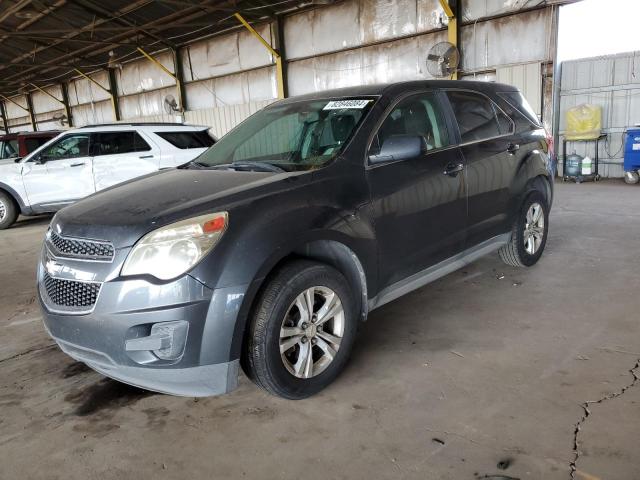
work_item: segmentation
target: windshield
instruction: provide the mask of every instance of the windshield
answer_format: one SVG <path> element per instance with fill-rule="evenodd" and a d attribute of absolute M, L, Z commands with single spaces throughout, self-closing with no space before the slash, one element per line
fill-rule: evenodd
<path fill-rule="evenodd" d="M 352 99 L 302 101 L 290 104 L 278 105 L 264 109 L 249 118 L 221 139 L 194 161 L 195 165 L 202 167 L 211 167 L 225 166 L 241 168 L 250 166 L 275 171 L 293 171 L 314 169 L 326 164 L 340 152 L 366 114 L 374 103 L 373 98 L 350 98 Z"/>

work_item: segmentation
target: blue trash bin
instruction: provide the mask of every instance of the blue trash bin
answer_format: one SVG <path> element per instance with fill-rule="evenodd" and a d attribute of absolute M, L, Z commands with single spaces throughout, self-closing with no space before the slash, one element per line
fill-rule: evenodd
<path fill-rule="evenodd" d="M 628 129 L 625 142 L 624 159 L 624 172 L 634 172 L 640 170 L 640 127 L 635 129 Z"/>

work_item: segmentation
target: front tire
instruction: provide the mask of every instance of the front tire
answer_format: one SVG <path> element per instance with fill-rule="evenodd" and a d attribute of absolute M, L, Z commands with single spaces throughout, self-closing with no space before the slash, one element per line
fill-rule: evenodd
<path fill-rule="evenodd" d="M 243 355 L 242 365 L 249 378 L 260 387 L 274 395 L 289 399 L 301 399 L 311 396 L 328 386 L 344 369 L 354 342 L 357 328 L 357 304 L 353 292 L 344 276 L 329 265 L 302 260 L 285 264 L 268 283 L 259 299 L 252 318 Z"/>
<path fill-rule="evenodd" d="M 510 241 L 498 251 L 504 263 L 516 267 L 528 267 L 537 263 L 545 248 L 548 232 L 548 207 L 544 196 L 540 192 L 536 191 L 529 194 L 522 205 L 512 229 Z"/>
<path fill-rule="evenodd" d="M 16 220 L 18 216 L 18 210 L 16 205 L 13 199 L 9 195 L 4 192 L 0 191 L 0 231 L 9 228 Z"/>

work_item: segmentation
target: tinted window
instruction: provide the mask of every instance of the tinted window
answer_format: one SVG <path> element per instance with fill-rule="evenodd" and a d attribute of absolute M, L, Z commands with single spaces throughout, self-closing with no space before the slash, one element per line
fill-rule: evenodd
<path fill-rule="evenodd" d="M 434 93 L 425 93 L 411 96 L 398 103 L 382 124 L 372 146 L 372 150 L 382 146 L 385 140 L 391 137 L 399 135 L 418 135 L 424 138 L 428 150 L 445 147 L 449 145 L 448 131 L 438 102 Z"/>
<path fill-rule="evenodd" d="M 96 133 L 92 134 L 92 155 L 94 156 L 118 154 L 122 154 L 134 152 L 147 151 L 152 150 L 147 142 L 136 132 L 107 132 L 103 133 Z"/>
<path fill-rule="evenodd" d="M 459 127 L 462 143 L 471 142 L 495 137 L 511 132 L 511 121 L 500 112 L 501 118 L 496 115 L 497 111 L 491 101 L 485 96 L 471 92 L 448 91 L 447 94 Z"/>
<path fill-rule="evenodd" d="M 38 148 L 51 139 L 52 138 L 42 137 L 38 137 L 34 138 L 25 138 L 25 144 L 27 152 L 27 154 L 32 152 Z"/>
<path fill-rule="evenodd" d="M 74 135 L 68 135 L 61 138 L 56 142 L 45 149 L 41 154 L 42 158 L 47 161 L 54 160 L 78 157 L 88 156 L 89 148 L 89 134 L 76 134 Z"/>
<path fill-rule="evenodd" d="M 214 144 L 215 140 L 210 136 L 206 130 L 201 131 L 192 131 L 170 132 L 155 132 L 155 134 L 179 149 L 204 148 L 208 148 Z"/>
<path fill-rule="evenodd" d="M 19 155 L 18 150 L 18 140 L 8 140 L 0 142 L 0 159 L 4 159 Z"/>
<path fill-rule="evenodd" d="M 515 91 L 513 92 L 504 92 L 499 94 L 511 107 L 515 109 L 528 120 L 536 126 L 540 126 L 540 122 L 535 112 L 520 91 Z"/>

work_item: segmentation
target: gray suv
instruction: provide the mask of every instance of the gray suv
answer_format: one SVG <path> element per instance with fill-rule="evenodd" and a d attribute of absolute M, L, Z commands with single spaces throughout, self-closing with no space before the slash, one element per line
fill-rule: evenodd
<path fill-rule="evenodd" d="M 57 212 L 47 233 L 38 270 L 38 285 L 46 329 L 67 354 L 114 379 L 160 392 L 193 396 L 219 394 L 235 389 L 240 366 L 257 385 L 274 394 L 295 400 L 313 395 L 333 381 L 346 365 L 359 325 L 372 310 L 496 250 L 510 266 L 535 265 L 544 250 L 553 191 L 548 137 L 520 93 L 511 86 L 476 82 L 418 81 L 329 91 L 280 101 L 258 112 L 189 163 L 104 190 Z"/>

